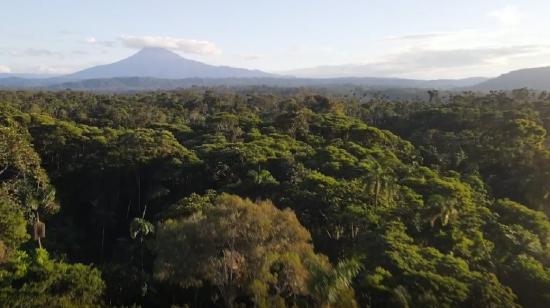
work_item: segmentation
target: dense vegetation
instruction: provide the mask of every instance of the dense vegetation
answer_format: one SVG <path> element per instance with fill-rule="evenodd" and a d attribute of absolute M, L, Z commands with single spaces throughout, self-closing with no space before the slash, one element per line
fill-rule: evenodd
<path fill-rule="evenodd" d="M 442 98 L 431 92 L 429 101 L 389 101 L 381 95 L 367 95 L 359 89 L 340 92 L 257 88 L 244 91 L 192 89 L 183 91 L 109 95 L 74 92 L 0 91 L 0 307 L 180 306 L 337 307 L 550 307 L 550 153 L 550 95 L 522 90 L 484 95 L 465 93 Z M 34 224 L 40 220 L 47 225 L 47 236 L 41 240 L 42 249 L 32 237 Z"/>

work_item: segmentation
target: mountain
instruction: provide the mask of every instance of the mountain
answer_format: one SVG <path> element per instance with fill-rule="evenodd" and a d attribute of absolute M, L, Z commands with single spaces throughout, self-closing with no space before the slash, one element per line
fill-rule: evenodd
<path fill-rule="evenodd" d="M 349 77 L 347 78 L 309 79 L 306 80 L 312 80 L 318 83 L 325 83 L 334 84 L 334 83 L 359 85 L 375 87 L 392 88 L 409 88 L 432 89 L 450 90 L 465 87 L 474 86 L 489 79 L 481 77 L 476 77 L 461 79 L 446 79 L 424 80 L 415 79 L 393 78 L 365 77 Z"/>
<path fill-rule="evenodd" d="M 494 90 L 511 90 L 521 88 L 528 88 L 538 90 L 550 90 L 550 67 L 542 67 L 538 68 L 532 68 L 513 71 L 492 79 L 486 81 L 472 87 L 470 88 L 473 90 L 485 91 Z"/>
<path fill-rule="evenodd" d="M 222 66 L 215 66 L 184 58 L 173 52 L 166 49 L 158 48 L 145 48 L 135 54 L 115 63 L 97 66 L 86 69 L 67 76 L 68 79 L 77 79 L 75 80 L 125 77 L 148 77 L 166 79 L 205 78 L 232 78 L 269 77 L 273 75 L 257 70 L 252 70 Z"/>
<path fill-rule="evenodd" d="M 467 87 L 475 85 L 488 80 L 488 78 L 479 77 L 475 77 L 460 79 L 445 79 L 425 80 L 401 78 L 389 77 L 371 77 L 376 75 L 377 70 L 369 65 L 361 65 L 348 64 L 344 65 L 331 65 L 305 68 L 286 71 L 281 72 L 282 74 L 292 76 L 299 78 L 304 78 L 316 80 L 349 80 L 351 79 L 373 86 L 409 87 L 448 89 Z"/>

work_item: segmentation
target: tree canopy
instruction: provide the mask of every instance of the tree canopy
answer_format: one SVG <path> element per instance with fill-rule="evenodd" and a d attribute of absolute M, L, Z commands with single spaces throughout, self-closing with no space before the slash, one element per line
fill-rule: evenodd
<path fill-rule="evenodd" d="M 550 96 L 524 89 L 509 92 L 475 93 L 432 93 L 432 99 L 392 99 L 373 90 L 356 87 L 297 89 L 257 87 L 249 88 L 194 88 L 185 90 L 119 94 L 105 94 L 80 92 L 0 91 L 0 306 L 15 307 L 175 306 L 206 307 L 550 307 L 550 136 Z M 39 223 L 47 228 L 39 246 L 33 230 Z"/>

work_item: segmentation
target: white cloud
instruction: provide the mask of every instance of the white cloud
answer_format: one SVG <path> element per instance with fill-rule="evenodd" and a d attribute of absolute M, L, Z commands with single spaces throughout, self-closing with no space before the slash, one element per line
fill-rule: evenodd
<path fill-rule="evenodd" d="M 430 49 L 414 48 L 389 55 L 377 61 L 361 64 L 351 64 L 315 67 L 283 72 L 299 77 L 319 77 L 324 78 L 347 77 L 408 77 L 431 76 L 444 76 L 449 73 L 456 73 L 462 70 L 499 65 L 505 65 L 517 58 L 528 56 L 535 56 L 549 51 L 547 46 L 541 45 L 514 45 L 516 46 L 448 49 Z"/>
<path fill-rule="evenodd" d="M 192 54 L 207 55 L 217 55 L 223 52 L 213 43 L 208 41 L 192 39 L 161 36 L 121 36 L 120 39 L 126 47 L 134 48 L 155 47 L 165 48 Z"/>
<path fill-rule="evenodd" d="M 398 65 L 405 65 L 409 67 L 424 68 L 422 67 L 431 68 L 460 67 L 465 66 L 478 65 L 490 62 L 496 59 L 509 58 L 537 52 L 543 46 L 534 46 L 528 45 L 526 46 L 490 47 L 486 48 L 462 49 L 436 50 L 413 50 L 399 55 L 389 62 Z"/>
<path fill-rule="evenodd" d="M 99 40 L 95 37 L 88 37 L 83 41 L 88 44 L 101 46 L 106 47 L 113 47 L 116 45 L 116 41 Z"/>
<path fill-rule="evenodd" d="M 452 49 L 467 49 L 490 48 L 509 45 L 523 45 L 528 43 L 518 43 L 518 37 L 512 36 L 512 32 L 499 29 L 496 31 L 491 31 L 475 29 L 465 29 L 461 30 L 447 32 L 410 34 L 392 37 L 383 43 L 388 43 L 387 47 L 400 52 L 407 51 L 413 49 L 427 49 L 431 50 Z"/>
<path fill-rule="evenodd" d="M 523 16 L 519 9 L 515 6 L 509 5 L 503 8 L 489 12 L 489 16 L 497 19 L 501 23 L 505 26 L 516 26 L 520 24 Z"/>
<path fill-rule="evenodd" d="M 9 73 L 11 72 L 11 68 L 5 65 L 0 64 L 0 73 Z"/>
<path fill-rule="evenodd" d="M 36 72 L 42 74 L 60 75 L 69 73 L 73 71 L 72 69 L 63 67 L 58 67 L 42 65 L 40 66 L 35 68 L 31 71 Z"/>
<path fill-rule="evenodd" d="M 510 27 L 514 22 L 511 14 L 501 14 L 508 24 L 497 27 L 473 29 L 465 29 L 447 32 L 406 33 L 384 38 L 381 42 L 385 52 L 369 59 L 359 59 L 354 62 L 348 62 L 348 66 L 343 65 L 337 70 L 333 67 L 329 69 L 325 67 L 321 72 L 327 74 L 350 75 L 350 71 L 365 76 L 377 76 L 423 78 L 440 78 L 461 77 L 483 75 L 492 76 L 525 67 L 533 67 L 549 65 L 550 58 L 546 58 L 550 53 L 550 39 L 530 32 L 526 32 L 520 27 Z M 508 9 L 503 12 L 513 11 Z"/>

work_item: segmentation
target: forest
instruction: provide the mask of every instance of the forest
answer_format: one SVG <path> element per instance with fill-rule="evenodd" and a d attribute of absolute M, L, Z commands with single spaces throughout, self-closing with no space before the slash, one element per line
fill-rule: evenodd
<path fill-rule="evenodd" d="M 181 90 L 110 94 L 70 91 L 0 91 L 0 307 L 464 307 L 550 307 L 550 121 L 550 93 L 522 89 L 506 92 L 429 93 L 429 99 L 409 98 L 397 99 L 353 86 L 343 90 L 328 89 L 249 87 L 244 88 L 198 87 Z"/>

